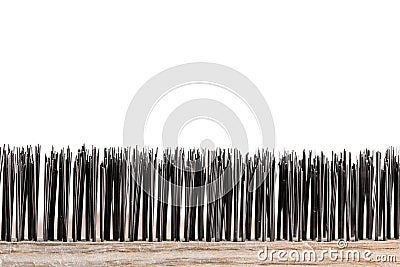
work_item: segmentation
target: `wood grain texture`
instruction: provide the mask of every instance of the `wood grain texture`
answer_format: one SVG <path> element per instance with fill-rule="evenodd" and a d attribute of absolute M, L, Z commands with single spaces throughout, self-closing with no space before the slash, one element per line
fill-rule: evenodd
<path fill-rule="evenodd" d="M 245 242 L 241 243 L 225 242 L 216 243 L 194 242 L 174 242 L 152 243 L 146 242 L 124 243 L 113 242 L 99 243 L 87 243 L 27 242 L 0 243 L 0 266 L 159 266 L 163 265 L 174 266 L 232 266 L 279 265 L 333 265 L 337 266 L 350 265 L 377 266 L 397 266 L 400 261 L 400 241 L 377 242 L 373 241 L 363 241 L 359 242 L 349 243 L 345 249 L 339 249 L 337 243 L 297 242 Z M 351 250 L 356 250 L 362 253 L 367 250 L 372 252 L 370 259 L 374 260 L 384 255 L 393 256 L 390 260 L 395 262 L 375 262 L 362 259 L 359 261 L 331 260 L 327 255 L 322 262 L 308 261 L 282 261 L 277 259 L 275 254 L 273 261 L 269 258 L 264 261 L 258 259 L 258 251 L 265 249 L 267 246 L 269 254 L 272 250 L 289 252 L 293 251 L 315 251 L 318 255 L 324 250 L 332 249 L 344 252 Z"/>

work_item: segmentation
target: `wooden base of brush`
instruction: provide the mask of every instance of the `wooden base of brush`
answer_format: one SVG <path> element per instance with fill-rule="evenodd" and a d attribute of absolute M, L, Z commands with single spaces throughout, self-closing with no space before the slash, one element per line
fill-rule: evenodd
<path fill-rule="evenodd" d="M 42 242 L 24 242 L 0 243 L 0 266 L 125 266 L 158 266 L 162 265 L 177 266 L 192 266 L 203 265 L 207 266 L 254 265 L 269 265 L 273 264 L 282 265 L 335 265 L 339 266 L 348 265 L 380 266 L 397 265 L 400 261 L 400 241 L 361 241 L 342 244 L 335 242 L 224 242 L 215 243 L 195 242 L 170 242 L 154 243 L 146 242 L 124 243 L 115 242 L 95 243 L 84 242 L 76 243 Z M 358 251 L 361 257 L 358 261 L 354 251 Z M 348 261 L 344 258 L 351 253 Z M 314 257 L 313 250 L 316 254 L 316 258 Z"/>

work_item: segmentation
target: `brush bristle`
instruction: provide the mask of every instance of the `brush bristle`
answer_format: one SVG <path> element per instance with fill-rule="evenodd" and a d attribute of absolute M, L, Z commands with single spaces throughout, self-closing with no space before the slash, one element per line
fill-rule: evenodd
<path fill-rule="evenodd" d="M 198 149 L 167 149 L 160 153 L 154 149 L 120 148 L 104 149 L 102 153 L 95 147 L 90 150 L 83 146 L 74 157 L 69 147 L 58 152 L 53 149 L 44 161 L 43 178 L 40 174 L 41 146 L 14 149 L 4 146 L 0 153 L 0 177 L 2 186 L 1 241 L 41 240 L 48 241 L 195 241 L 243 241 L 254 240 L 265 241 L 286 240 L 291 241 L 314 240 L 318 241 L 347 240 L 376 240 L 399 239 L 400 188 L 399 179 L 399 154 L 392 147 L 382 156 L 380 152 L 362 151 L 355 157 L 349 152 L 333 153 L 330 158 L 323 154 L 286 152 L 277 158 L 272 151 L 260 150 L 254 155 L 242 155 L 237 149 L 218 149 L 214 150 Z M 39 199 L 43 199 L 43 214 L 39 214 Z M 38 225 L 43 226 L 43 235 L 39 236 Z M 40 179 L 43 179 L 44 188 L 39 188 Z"/>

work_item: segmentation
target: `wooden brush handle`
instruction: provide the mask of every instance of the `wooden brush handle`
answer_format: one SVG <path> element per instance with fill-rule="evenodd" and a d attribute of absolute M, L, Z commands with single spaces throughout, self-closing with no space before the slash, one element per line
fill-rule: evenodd
<path fill-rule="evenodd" d="M 383 242 L 367 241 L 347 243 L 347 247 L 341 250 L 336 242 L 272 242 L 222 242 L 216 243 L 194 242 L 169 242 L 155 243 L 145 242 L 125 243 L 121 242 L 89 243 L 82 242 L 74 243 L 44 242 L 36 242 L 0 243 L 0 266 L 7 266 L 91 266 L 158 266 L 162 265 L 175 266 L 196 266 L 200 265 L 213 266 L 227 266 L 236 265 L 247 266 L 276 264 L 277 265 L 319 265 L 324 266 L 329 265 L 342 266 L 346 264 L 370 266 L 381 266 L 396 265 L 400 260 L 400 241 L 387 241 Z M 315 251 L 319 256 L 322 251 L 332 249 L 345 252 L 351 250 L 356 250 L 361 252 L 370 251 L 373 259 L 384 256 L 393 262 L 373 262 L 362 259 L 358 261 L 331 261 L 328 256 L 322 261 L 318 262 L 310 261 L 290 262 L 280 261 L 276 258 L 279 250 L 286 251 Z M 272 262 L 268 259 L 264 261 L 260 260 L 258 255 L 260 250 L 264 250 L 267 246 L 269 253 L 273 250 L 277 251 Z"/>

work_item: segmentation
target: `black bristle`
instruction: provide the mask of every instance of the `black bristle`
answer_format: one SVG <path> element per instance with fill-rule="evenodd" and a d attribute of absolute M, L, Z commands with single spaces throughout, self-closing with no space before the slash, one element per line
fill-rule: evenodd
<path fill-rule="evenodd" d="M 68 229 L 69 207 L 69 196 L 70 186 L 71 168 L 72 154 L 69 148 L 67 148 L 66 154 L 63 148 L 62 152 L 61 150 L 59 161 L 59 175 L 58 198 L 58 212 L 57 235 L 57 240 L 62 241 L 67 241 L 68 237 Z"/>
<path fill-rule="evenodd" d="M 15 151 L 9 148 L 6 150 L 4 146 L 3 151 L 3 178 L 2 211 L 2 218 L 1 241 L 11 241 L 12 233 L 13 210 L 14 194 L 15 169 L 16 164 L 15 159 Z"/>
<path fill-rule="evenodd" d="M 286 152 L 277 158 L 272 151 L 262 149 L 253 155 L 248 154 L 242 155 L 237 149 L 191 149 L 186 151 L 181 149 L 159 151 L 154 149 L 124 148 L 104 149 L 102 154 L 96 147 L 88 150 L 84 145 L 74 157 L 70 149 L 62 149 L 58 152 L 53 148 L 44 161 L 44 190 L 39 189 L 41 146 L 14 149 L 4 146 L 0 151 L 0 180 L 2 184 L 1 241 L 45 240 L 72 241 L 152 241 L 247 241 L 251 240 L 266 241 L 284 240 L 291 241 L 313 240 L 317 241 L 350 240 L 382 240 L 399 239 L 400 225 L 400 156 L 395 148 L 390 148 L 384 153 L 365 150 L 355 157 L 350 152 L 333 153 L 331 158 L 323 154 Z M 43 194 L 44 206 L 43 214 L 38 214 L 39 194 Z M 38 218 L 43 215 L 43 236 L 38 236 Z M 72 227 L 72 236 L 69 235 L 68 227 Z M 72 211 L 72 224 L 68 219 Z M 72 196 L 72 205 L 68 204 Z M 100 233 L 96 231 L 99 224 Z"/>

